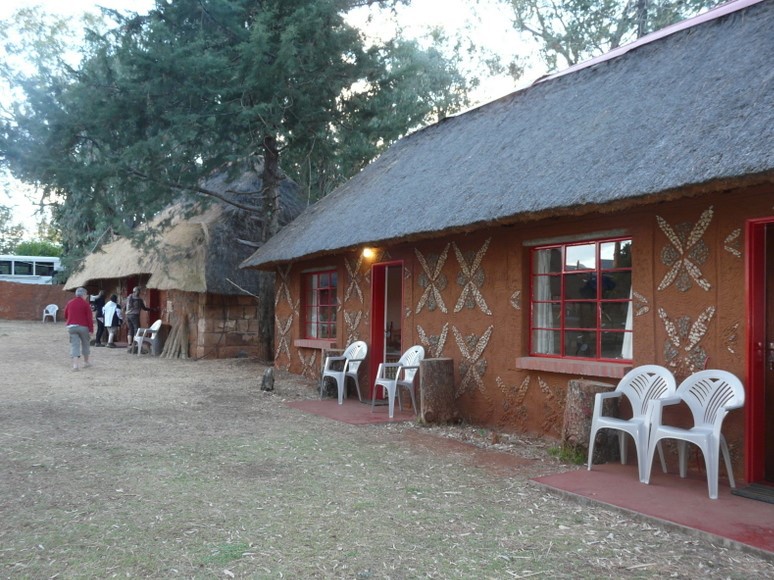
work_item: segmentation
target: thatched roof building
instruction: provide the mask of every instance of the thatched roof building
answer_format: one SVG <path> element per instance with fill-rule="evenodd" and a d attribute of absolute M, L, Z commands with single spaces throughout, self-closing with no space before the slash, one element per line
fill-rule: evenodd
<path fill-rule="evenodd" d="M 262 210 L 260 166 L 233 176 L 233 172 L 222 172 L 203 183 L 203 188 L 239 205 L 222 202 L 178 203 L 167 208 L 148 225 L 151 231 L 159 230 L 146 247 L 136 247 L 129 239 L 120 239 L 106 245 L 86 258 L 83 268 L 68 278 L 66 290 L 81 286 L 126 298 L 134 285 L 150 290 L 144 297 L 152 312 L 142 314 L 141 324 L 145 325 L 160 317 L 164 324 L 162 336 L 170 335 L 163 352 L 167 356 L 217 357 L 252 356 L 271 359 L 273 336 L 273 303 L 274 277 L 273 273 L 244 270 L 238 267 L 261 243 L 265 214 Z M 301 212 L 303 206 L 296 183 L 286 179 L 280 185 L 280 226 L 285 225 Z M 122 336 L 120 340 L 132 341 L 130 336 Z"/>
<path fill-rule="evenodd" d="M 678 381 L 703 368 L 723 369 L 745 379 L 745 410 L 732 412 L 722 426 L 739 476 L 773 485 L 774 446 L 764 418 L 772 384 L 761 346 L 768 343 L 774 310 L 774 71 L 774 1 L 739 0 L 536 83 L 522 90 L 402 138 L 355 177 L 304 213 L 243 263 L 243 267 L 277 271 L 275 366 L 316 379 L 326 352 L 362 339 L 369 345 L 359 384 L 366 400 L 383 395 L 374 381 L 381 363 L 395 361 L 412 345 L 423 345 L 426 354 L 417 381 L 419 414 L 427 421 L 460 419 L 505 430 L 543 434 L 574 445 L 586 444 L 594 393 L 609 390 L 633 367 L 654 364 L 669 368 Z M 692 425 L 689 413 L 669 417 L 684 428 Z"/>
<path fill-rule="evenodd" d="M 175 290 L 231 295 L 244 294 L 244 288 L 253 292 L 258 284 L 256 272 L 238 268 L 239 264 L 253 252 L 260 243 L 263 226 L 263 215 L 246 211 L 225 203 L 213 202 L 208 205 L 184 203 L 175 204 L 154 218 L 150 225 L 153 229 L 163 223 L 167 224 L 156 243 L 147 247 L 135 247 L 129 239 L 120 239 L 106 245 L 86 258 L 83 268 L 69 277 L 65 285 L 68 290 L 87 285 L 98 280 L 145 275 L 150 276 L 144 286 L 150 289 Z M 254 171 L 246 171 L 233 180 L 224 171 L 205 182 L 203 187 L 241 203 L 254 206 L 260 203 L 261 177 Z M 280 224 L 284 226 L 302 211 L 303 205 L 296 184 L 286 179 L 281 184 L 281 209 Z"/>
<path fill-rule="evenodd" d="M 774 95 L 771 63 L 774 58 L 774 3 L 746 0 L 712 10 L 706 15 L 669 28 L 622 49 L 452 118 L 448 118 L 400 140 L 355 177 L 310 208 L 242 265 L 263 268 L 305 257 L 323 255 L 368 244 L 425 239 L 444 233 L 468 231 L 489 225 L 529 221 L 545 216 L 608 209 L 681 190 L 681 195 L 689 194 L 692 185 L 722 189 L 729 181 L 744 178 L 749 184 L 774 172 Z"/>

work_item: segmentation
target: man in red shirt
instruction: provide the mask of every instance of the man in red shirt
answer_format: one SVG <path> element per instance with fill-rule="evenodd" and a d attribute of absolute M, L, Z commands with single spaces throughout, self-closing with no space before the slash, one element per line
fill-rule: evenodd
<path fill-rule="evenodd" d="M 88 293 L 86 289 L 81 287 L 75 291 L 75 297 L 66 304 L 64 311 L 65 319 L 70 341 L 70 349 L 73 367 L 73 371 L 79 371 L 78 361 L 82 352 L 84 361 L 83 368 L 90 368 L 89 357 L 90 352 L 89 339 L 90 335 L 93 331 L 93 316 L 88 299 Z"/>

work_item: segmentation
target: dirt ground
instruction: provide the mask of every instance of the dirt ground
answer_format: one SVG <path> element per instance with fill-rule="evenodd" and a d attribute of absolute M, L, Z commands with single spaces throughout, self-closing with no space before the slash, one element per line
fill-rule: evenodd
<path fill-rule="evenodd" d="M 0 321 L 0 576 L 10 578 L 518 578 L 535 577 L 558 578 L 774 578 L 773 561 L 598 507 L 576 504 L 529 483 L 531 477 L 567 469 L 548 454 L 549 442 L 465 426 L 427 428 L 414 423 L 353 426 L 302 413 L 283 404 L 287 401 L 317 396 L 313 383 L 279 372 L 274 393 L 259 390 L 264 367 L 254 360 L 187 361 L 130 355 L 123 349 L 93 349 L 93 368 L 71 373 L 64 324 Z"/>

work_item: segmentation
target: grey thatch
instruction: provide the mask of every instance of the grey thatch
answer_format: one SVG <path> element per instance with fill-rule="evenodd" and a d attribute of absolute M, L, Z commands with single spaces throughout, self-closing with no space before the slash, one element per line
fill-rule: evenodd
<path fill-rule="evenodd" d="M 695 195 L 700 184 L 704 191 L 770 179 L 774 171 L 774 32 L 774 2 L 747 0 L 717 12 L 717 16 L 640 45 L 622 55 L 541 82 L 453 118 L 449 118 L 402 139 L 351 180 L 307 210 L 241 265 L 266 269 L 280 263 L 372 245 L 419 239 L 567 213 L 582 213 L 645 201 L 657 196 Z"/>
<path fill-rule="evenodd" d="M 169 207 L 150 223 L 152 229 L 167 221 L 169 225 L 162 230 L 160 242 L 146 249 L 134 247 L 129 239 L 120 239 L 105 246 L 87 257 L 83 268 L 68 278 L 65 287 L 70 289 L 88 285 L 92 281 L 121 278 L 138 275 L 150 275 L 145 287 L 162 290 L 179 290 L 198 293 L 202 292 L 226 295 L 244 294 L 244 288 L 253 293 L 258 285 L 258 273 L 240 269 L 239 264 L 253 252 L 260 243 L 263 225 L 263 214 L 239 209 L 229 204 L 217 202 L 208 205 L 179 203 Z M 219 173 L 204 183 L 202 187 L 245 205 L 256 206 L 261 204 L 261 177 L 255 170 L 240 172 L 234 179 L 226 172 Z M 303 205 L 295 183 L 285 178 L 280 186 L 281 225 L 285 225 L 302 211 Z M 247 245 L 238 240 L 243 240 L 255 245 Z"/>

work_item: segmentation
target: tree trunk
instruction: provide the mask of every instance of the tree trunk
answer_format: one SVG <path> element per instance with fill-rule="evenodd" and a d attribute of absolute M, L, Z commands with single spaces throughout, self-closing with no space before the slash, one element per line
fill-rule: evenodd
<path fill-rule="evenodd" d="M 454 369 L 453 358 L 437 358 L 435 359 L 425 359 L 420 362 L 420 400 L 421 418 L 424 423 L 445 423 L 457 421 L 458 417 L 455 407 L 454 380 Z"/>
<path fill-rule="evenodd" d="M 263 243 L 279 231 L 280 207 L 280 189 L 281 175 L 279 167 L 279 151 L 277 147 L 276 140 L 273 136 L 269 135 L 264 138 L 264 162 L 262 178 L 264 216 L 262 238 Z"/>

